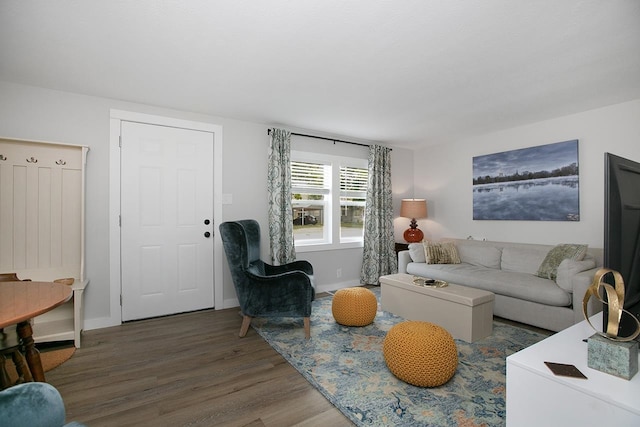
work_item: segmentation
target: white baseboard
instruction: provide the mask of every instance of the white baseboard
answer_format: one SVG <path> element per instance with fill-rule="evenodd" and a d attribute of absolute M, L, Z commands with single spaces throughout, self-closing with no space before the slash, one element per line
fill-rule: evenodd
<path fill-rule="evenodd" d="M 84 326 L 83 330 L 89 330 L 98 329 L 120 325 L 121 323 L 116 321 L 110 317 L 101 317 L 103 318 L 89 319 L 84 320 Z M 343 282 L 320 285 L 317 286 L 316 293 L 325 293 L 330 292 L 332 293 L 340 289 L 351 287 L 362 286 L 362 285 L 353 281 L 346 281 L 348 282 Z M 240 307 L 237 298 L 228 298 L 223 301 L 222 307 L 216 307 L 216 309 L 222 309 Z"/>
<path fill-rule="evenodd" d="M 84 320 L 83 330 L 88 330 L 99 329 L 108 327 L 117 326 L 121 324 L 120 322 L 114 321 L 114 319 L 110 317 L 100 317 L 102 318 L 88 319 Z"/>
<path fill-rule="evenodd" d="M 228 308 L 239 307 L 239 302 L 237 298 L 228 298 L 230 299 L 225 299 L 223 302 L 222 307 L 214 307 L 217 309 L 224 309 Z"/>
<path fill-rule="evenodd" d="M 316 286 L 316 293 L 329 292 L 334 292 L 340 289 L 344 289 L 345 288 L 363 286 L 360 283 L 352 281 L 346 281 L 348 282 L 343 282 L 320 285 Z"/>
<path fill-rule="evenodd" d="M 316 293 L 330 292 L 334 292 L 340 289 L 358 286 L 363 286 L 359 283 L 355 283 L 352 281 L 347 281 L 349 282 L 344 282 L 321 285 L 316 287 Z M 239 301 L 235 298 L 228 298 L 223 301 L 223 306 L 216 309 L 224 309 L 228 308 L 239 307 Z"/>

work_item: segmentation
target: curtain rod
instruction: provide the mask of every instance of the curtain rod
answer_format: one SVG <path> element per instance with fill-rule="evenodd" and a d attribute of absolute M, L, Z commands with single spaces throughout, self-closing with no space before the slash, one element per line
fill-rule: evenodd
<path fill-rule="evenodd" d="M 348 141 L 341 140 L 337 139 L 318 136 L 313 135 L 303 134 L 291 132 L 291 135 L 306 137 L 325 140 L 332 141 L 334 142 L 334 144 L 337 142 L 355 145 L 366 147 L 368 147 L 371 145 L 366 144 Z M 270 135 L 270 129 L 268 129 L 266 134 Z"/>

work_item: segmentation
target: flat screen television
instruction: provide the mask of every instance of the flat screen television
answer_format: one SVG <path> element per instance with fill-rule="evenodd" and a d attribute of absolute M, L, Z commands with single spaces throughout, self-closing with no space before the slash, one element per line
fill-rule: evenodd
<path fill-rule="evenodd" d="M 617 271 L 622 275 L 625 285 L 625 297 L 624 308 L 640 320 L 640 163 L 605 152 L 604 246 L 604 267 Z M 627 314 L 623 313 L 618 334 L 625 337 L 631 335 L 636 329 L 636 324 Z M 603 320 L 603 331 L 606 331 L 607 307 L 605 304 Z"/>

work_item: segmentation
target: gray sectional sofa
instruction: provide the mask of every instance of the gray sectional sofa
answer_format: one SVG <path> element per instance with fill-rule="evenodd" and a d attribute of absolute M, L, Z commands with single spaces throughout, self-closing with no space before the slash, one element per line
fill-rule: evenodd
<path fill-rule="evenodd" d="M 539 269 L 553 245 L 546 245 L 455 239 L 443 239 L 454 244 L 461 263 L 437 264 L 430 264 L 426 262 L 423 243 L 409 244 L 409 250 L 398 252 L 398 264 L 399 272 L 487 290 L 495 294 L 494 315 L 553 331 L 559 331 L 583 320 L 582 300 L 593 279 L 594 274 L 602 264 L 603 249 L 588 248 L 583 260 L 564 259 L 557 268 L 557 276 L 554 280 L 537 276 Z M 590 315 L 601 310 L 601 306 L 592 297 L 589 309 Z"/>

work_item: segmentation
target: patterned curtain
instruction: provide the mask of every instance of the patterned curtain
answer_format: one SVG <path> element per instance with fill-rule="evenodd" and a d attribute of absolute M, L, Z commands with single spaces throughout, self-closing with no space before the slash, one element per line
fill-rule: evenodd
<path fill-rule="evenodd" d="M 383 275 L 397 273 L 397 259 L 395 251 L 393 223 L 393 215 L 391 177 L 391 149 L 386 147 L 371 145 L 369 149 L 368 169 L 369 179 L 366 199 L 365 214 L 363 260 L 361 275 L 361 283 L 378 285 L 379 277 Z"/>
<path fill-rule="evenodd" d="M 268 210 L 271 259 L 273 264 L 282 265 L 296 260 L 293 232 L 292 195 L 291 189 L 290 148 L 290 141 L 291 133 L 283 129 L 272 128 L 269 132 L 271 136 L 268 165 L 268 182 L 269 212 Z"/>

